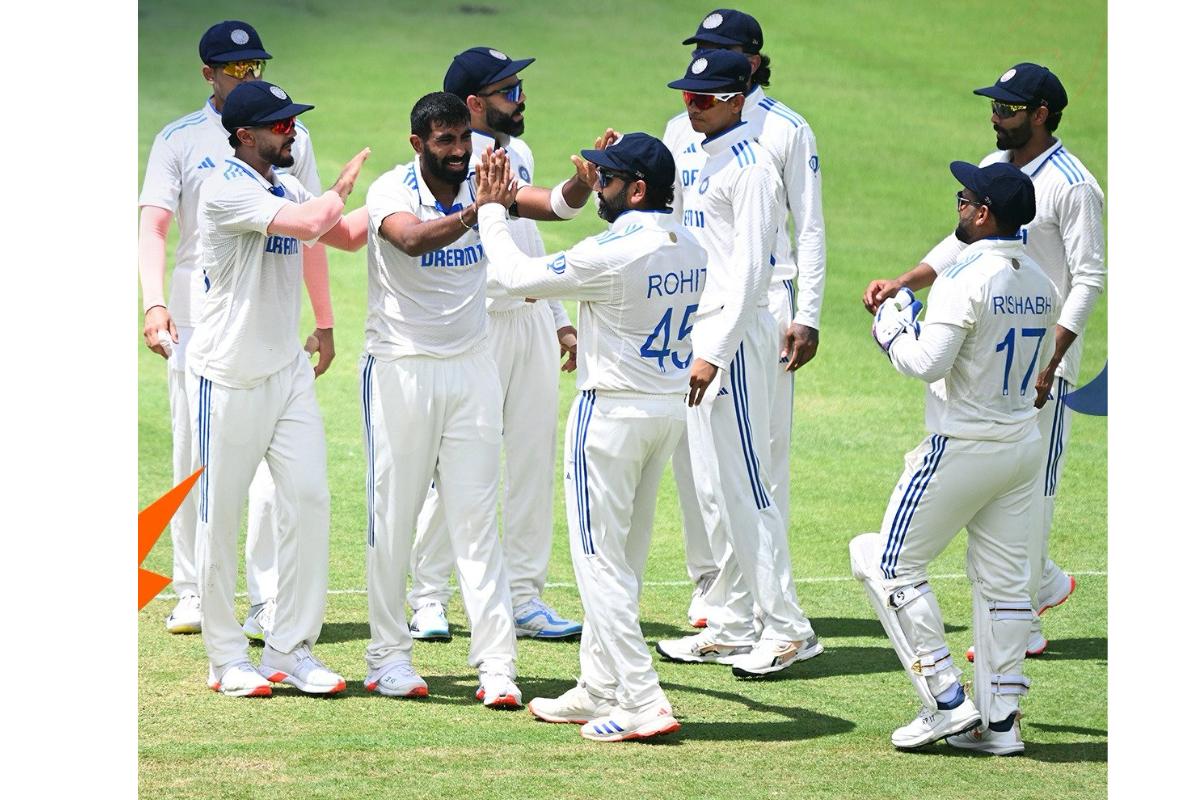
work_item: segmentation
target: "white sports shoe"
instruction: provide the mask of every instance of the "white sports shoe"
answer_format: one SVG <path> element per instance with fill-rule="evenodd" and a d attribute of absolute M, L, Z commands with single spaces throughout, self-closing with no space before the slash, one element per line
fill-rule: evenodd
<path fill-rule="evenodd" d="M 780 640 L 763 638 L 759 640 L 747 654 L 738 656 L 725 662 L 731 665 L 733 675 L 740 678 L 752 678 L 761 677 L 784 669 L 795 663 L 813 658 L 823 653 L 824 649 L 817 636 L 801 641 Z"/>
<path fill-rule="evenodd" d="M 276 603 L 275 599 L 271 598 L 260 605 L 256 611 L 252 610 L 243 624 L 242 629 L 247 638 L 258 641 L 264 641 L 266 636 L 270 635 L 273 625 Z"/>
<path fill-rule="evenodd" d="M 208 684 L 211 689 L 227 696 L 239 697 L 254 696 L 271 696 L 271 686 L 255 669 L 249 661 L 240 661 L 226 666 L 219 677 L 211 664 L 209 667 Z"/>
<path fill-rule="evenodd" d="M 699 633 L 677 639 L 660 640 L 656 645 L 657 652 L 665 659 L 669 661 L 691 663 L 726 663 L 725 659 L 751 652 L 751 644 L 728 644 L 715 641 L 714 634 L 707 628 Z"/>
<path fill-rule="evenodd" d="M 1036 657 L 1042 655 L 1048 647 L 1048 640 L 1037 630 L 1033 630 L 1030 634 L 1027 645 L 1026 653 L 1026 657 Z M 975 649 L 973 645 L 967 649 L 965 656 L 968 662 L 973 663 L 975 658 Z"/>
<path fill-rule="evenodd" d="M 891 742 L 897 749 L 906 750 L 918 748 L 963 732 L 980 725 L 981 716 L 969 698 L 964 698 L 963 702 L 955 708 L 946 710 L 923 708 L 917 717 L 911 723 L 895 730 L 891 737 Z"/>
<path fill-rule="evenodd" d="M 522 706 L 522 696 L 520 690 L 508 675 L 501 673 L 481 670 L 479 674 L 480 684 L 476 693 L 476 699 L 482 701 L 483 705 L 492 708 L 516 708 Z"/>
<path fill-rule="evenodd" d="M 174 634 L 188 634 L 201 632 L 201 622 L 200 599 L 198 595 L 182 595 L 164 622 L 167 632 Z"/>
<path fill-rule="evenodd" d="M 274 683 L 284 683 L 294 686 L 302 692 L 313 694 L 335 694 L 345 689 L 346 683 L 342 677 L 328 669 L 311 651 L 307 645 L 299 645 L 289 653 L 280 653 L 268 644 L 264 648 L 258 672 L 261 676 Z"/>
<path fill-rule="evenodd" d="M 567 723 L 581 725 L 616 711 L 617 707 L 611 700 L 594 695 L 583 686 L 577 685 L 557 698 L 533 698 L 528 706 L 532 715 L 543 721 L 553 723 Z"/>
<path fill-rule="evenodd" d="M 1025 747 L 1020 735 L 1018 718 L 1008 731 L 997 731 L 983 725 L 977 728 L 947 738 L 947 744 L 957 748 L 977 751 L 1002 756 L 1023 755 Z"/>
<path fill-rule="evenodd" d="M 664 698 L 637 711 L 616 708 L 609 715 L 592 720 L 581 727 L 581 735 L 587 739 L 604 742 L 612 742 L 650 738 L 679 730 L 681 725 L 673 715 L 673 711 L 668 701 Z"/>
<path fill-rule="evenodd" d="M 364 682 L 364 687 L 368 691 L 391 697 L 407 697 L 411 698 L 428 696 L 428 686 L 408 661 L 397 661 L 369 671 Z"/>
<path fill-rule="evenodd" d="M 409 625 L 410 634 L 414 640 L 450 640 L 451 636 L 445 610 L 442 604 L 435 601 L 425 602 L 420 608 L 415 610 Z"/>
<path fill-rule="evenodd" d="M 1062 604 L 1066 601 L 1076 588 L 1076 582 L 1074 576 L 1059 572 L 1060 577 L 1051 587 L 1040 587 L 1038 601 L 1038 615 L 1042 614 L 1047 610 Z"/>
<path fill-rule="evenodd" d="M 582 633 L 582 623 L 562 617 L 555 610 L 536 597 L 514 608 L 514 623 L 515 633 L 518 638 L 560 639 L 578 636 Z"/>
<path fill-rule="evenodd" d="M 711 612 L 711 606 L 705 599 L 705 595 L 717 576 L 718 572 L 709 572 L 700 577 L 693 591 L 688 610 L 688 621 L 691 626 L 697 628 L 703 628 L 707 626 L 707 619 Z"/>

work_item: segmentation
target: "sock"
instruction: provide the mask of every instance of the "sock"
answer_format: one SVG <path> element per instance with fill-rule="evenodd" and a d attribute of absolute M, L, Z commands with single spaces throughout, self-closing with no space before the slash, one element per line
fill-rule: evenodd
<path fill-rule="evenodd" d="M 1008 732 L 1012 727 L 1016 718 L 1016 712 L 1014 712 L 1002 721 L 989 723 L 989 729 L 999 732 Z"/>
<path fill-rule="evenodd" d="M 965 698 L 965 693 L 960 683 L 955 683 L 951 688 L 947 689 L 935 696 L 938 710 L 947 710 L 956 708 L 964 702 Z"/>

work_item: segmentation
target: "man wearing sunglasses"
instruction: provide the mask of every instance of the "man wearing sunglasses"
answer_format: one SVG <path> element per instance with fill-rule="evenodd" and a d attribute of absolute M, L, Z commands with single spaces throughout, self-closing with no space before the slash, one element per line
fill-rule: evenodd
<path fill-rule="evenodd" d="M 369 150 L 364 150 L 348 163 L 331 189 L 314 197 L 296 177 L 274 171 L 293 164 L 292 148 L 297 140 L 296 116 L 313 107 L 293 102 L 283 89 L 263 81 L 249 81 L 234 88 L 224 102 L 221 119 L 234 153 L 212 170 L 198 193 L 201 265 L 208 288 L 189 350 L 187 384 L 195 417 L 192 469 L 204 467 L 196 491 L 198 512 L 198 574 L 210 687 L 229 696 L 269 696 L 269 682 L 288 683 L 309 694 L 336 694 L 346 683 L 311 653 L 323 623 L 327 583 L 330 500 L 326 476 L 325 438 L 314 387 L 314 372 L 298 339 L 303 248 L 319 240 L 346 250 L 359 249 L 366 241 L 366 213 L 364 208 L 344 218 L 341 213 Z M 257 672 L 247 658 L 247 640 L 234 614 L 235 554 L 243 500 L 258 467 L 265 459 L 274 481 L 280 509 L 276 544 L 279 584 L 276 610 Z"/>
<path fill-rule="evenodd" d="M 487 299 L 488 342 L 501 378 L 504 442 L 503 554 L 511 590 L 517 637 L 556 639 L 579 636 L 583 625 L 560 614 L 540 598 L 547 579 L 552 544 L 555 440 L 557 426 L 559 359 L 568 354 L 564 372 L 575 369 L 576 331 L 559 300 L 527 302 L 522 298 L 502 296 Z M 548 191 L 530 185 L 534 179 L 534 157 L 528 145 L 519 138 L 525 128 L 525 96 L 520 75 L 535 59 L 513 59 L 496 48 L 479 46 L 457 53 L 445 73 L 443 89 L 464 101 L 471 115 L 471 163 L 487 149 L 504 149 L 522 188 L 520 201 L 526 208 L 509 223 L 524 252 L 540 255 L 546 252 L 536 225 L 528 215 L 541 219 L 572 218 L 578 211 L 564 203 L 555 208 L 559 213 L 539 214 L 530 205 L 540 196 L 544 204 Z M 431 490 L 422 512 L 412 550 L 411 631 L 415 639 L 450 639 L 446 615 L 453 561 L 449 534 L 437 490 Z"/>
<path fill-rule="evenodd" d="M 790 457 L 795 371 L 815 357 L 819 339 L 818 331 L 825 272 L 825 250 L 820 163 L 813 132 L 804 117 L 763 92 L 771 80 L 770 57 L 763 53 L 763 32 L 755 17 L 735 9 L 716 9 L 702 19 L 693 35 L 682 43 L 700 48 L 731 50 L 744 54 L 752 66 L 751 89 L 744 103 L 743 119 L 756 130 L 755 137 L 774 159 L 784 186 L 784 199 L 773 257 L 775 261 L 769 295 L 770 308 L 779 325 L 780 356 L 773 370 L 770 427 L 771 492 L 785 525 L 790 531 Z M 683 513 L 685 556 L 689 576 L 696 585 L 688 611 L 689 624 L 702 628 L 709 614 L 705 593 L 718 572 L 704 532 L 688 467 L 685 439 L 674 465 Z M 704 135 L 693 130 L 686 111 L 669 121 L 663 139 L 674 155 L 677 163 L 677 196 L 698 175 L 706 157 L 700 145 Z"/>
<path fill-rule="evenodd" d="M 660 684 L 639 625 L 638 601 L 651 536 L 658 486 L 665 466 L 683 432 L 691 355 L 691 319 L 699 304 L 707 255 L 694 236 L 671 217 L 670 209 L 675 164 L 663 143 L 642 132 L 618 137 L 607 135 L 580 155 L 595 166 L 598 214 L 610 225 L 607 231 L 550 256 L 525 252 L 518 246 L 504 212 L 511 202 L 510 171 L 498 153 L 480 164 L 480 236 L 489 255 L 491 279 L 514 297 L 580 299 L 579 393 L 572 408 L 564 448 L 564 476 L 572 559 L 585 613 L 578 684 L 558 698 L 535 697 L 528 706 L 543 721 L 580 724 L 583 738 L 607 742 L 649 738 L 677 730 L 679 725 Z"/>
<path fill-rule="evenodd" d="M 210 27 L 202 36 L 199 47 L 203 75 L 213 93 L 202 109 L 166 125 L 152 143 L 140 199 L 139 266 L 145 312 L 144 337 L 148 348 L 168 359 L 168 383 L 173 435 L 173 480 L 177 483 L 190 475 L 193 409 L 189 409 L 185 382 L 189 343 L 205 297 L 206 285 L 198 267 L 201 256 L 197 198 L 202 182 L 221 167 L 232 151 L 220 116 L 229 93 L 245 81 L 260 78 L 270 57 L 254 28 L 243 21 L 227 20 Z M 278 581 L 275 550 L 275 491 L 265 462 L 251 487 L 249 521 L 245 555 L 251 609 L 243 627 L 248 637 L 261 640 L 271 627 Z M 196 507 L 192 492 L 171 522 L 174 590 L 180 599 L 165 622 L 169 633 L 194 633 L 200 631 L 200 602 L 196 571 Z M 320 356 L 314 372 L 319 376 L 327 369 L 334 354 L 327 260 L 323 244 L 304 249 L 304 277 L 316 319 L 315 339 Z M 307 129 L 298 125 L 292 150 L 293 165 L 279 170 L 296 176 L 310 193 L 320 194 L 320 183 Z M 169 303 L 163 291 L 167 233 L 174 214 L 180 229 Z"/>
<path fill-rule="evenodd" d="M 958 223 L 953 236 L 965 246 L 959 258 L 935 279 L 923 323 L 915 322 L 920 305 L 908 288 L 881 303 L 871 332 L 897 372 L 926 381 L 926 425 L 931 435 L 906 456 L 903 473 L 892 494 L 879 533 L 864 533 L 850 542 L 852 570 L 865 591 L 921 701 L 922 711 L 912 722 L 892 732 L 891 743 L 901 750 L 917 749 L 947 737 L 952 746 L 1000 755 L 1017 755 L 1024 750 L 1017 721 L 1019 701 L 1031 684 L 1022 671 L 1033 608 L 1028 590 L 1031 571 L 1030 540 L 1037 523 L 1038 472 L 1041 456 L 1033 377 L 1051 358 L 1050 334 L 1060 303 L 1056 288 L 1026 250 L 1019 230 L 1035 218 L 1035 183 L 1014 165 L 998 161 L 982 168 L 956 160 L 949 169 L 963 188 L 957 195 Z M 946 641 L 942 613 L 929 582 L 929 565 L 965 527 L 967 531 L 967 572 L 971 579 L 974 635 L 978 645 L 973 700 L 967 697 Z"/>
<path fill-rule="evenodd" d="M 1045 66 L 1023 62 L 1004 72 L 993 85 L 977 89 L 974 93 L 991 99 L 991 120 L 998 150 L 981 160 L 981 166 L 1008 161 L 1031 177 L 1037 193 L 1037 216 L 1020 231 L 1030 254 L 1049 275 L 1064 301 L 1055 331 L 1051 362 L 1037 375 L 1037 403 L 1044 453 L 1038 514 L 1041 522 L 1034 558 L 1034 600 L 1039 614 L 1066 601 L 1075 588 L 1075 580 L 1049 558 L 1049 541 L 1059 480 L 1063 469 L 1071 425 L 1071 412 L 1062 399 L 1077 383 L 1086 322 L 1104 287 L 1104 268 L 1103 192 L 1093 176 L 1055 135 L 1067 103 L 1067 94 L 1058 77 Z M 916 291 L 927 286 L 954 263 L 964 247 L 952 234 L 932 249 L 916 267 L 892 280 L 871 281 L 862 300 L 869 311 L 904 286 Z M 1027 653 L 1033 657 L 1045 652 L 1048 642 L 1042 633 L 1040 619 L 1035 619 L 1030 634 Z"/>
<path fill-rule="evenodd" d="M 707 157 L 696 175 L 682 190 L 682 224 L 696 235 L 709 255 L 707 278 L 694 326 L 687 434 L 697 496 L 709 542 L 720 569 L 708 592 L 712 611 L 704 632 L 680 639 L 659 641 L 657 651 L 670 661 L 729 663 L 738 678 L 770 674 L 824 651 L 796 598 L 786 529 L 772 494 L 769 434 L 770 404 L 779 352 L 778 326 L 768 307 L 771 262 L 784 202 L 782 183 L 771 155 L 753 139 L 756 130 L 741 118 L 751 77 L 747 57 L 729 50 L 697 50 L 682 78 L 667 85 L 681 91 L 692 127 L 706 137 L 697 145 Z M 762 611 L 762 631 L 755 631 L 755 605 Z"/>

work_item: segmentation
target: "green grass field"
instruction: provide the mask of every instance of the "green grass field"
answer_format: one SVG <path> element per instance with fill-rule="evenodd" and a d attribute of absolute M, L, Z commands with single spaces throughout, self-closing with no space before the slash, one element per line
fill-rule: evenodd
<path fill-rule="evenodd" d="M 166 635 L 161 622 L 173 602 L 166 594 L 141 611 L 139 629 L 139 779 L 144 797 L 459 797 L 468 798 L 667 797 L 1098 797 L 1107 789 L 1107 420 L 1076 415 L 1070 456 L 1061 486 L 1052 555 L 1080 580 L 1073 600 L 1046 615 L 1047 655 L 1026 665 L 1034 686 L 1024 705 L 1027 758 L 996 759 L 958 754 L 941 744 L 918 756 L 893 751 L 887 735 L 916 712 L 915 696 L 848 566 L 846 543 L 859 532 L 876 529 L 906 452 L 923 436 L 923 386 L 898 376 L 876 352 L 859 298 L 868 279 L 893 275 L 915 263 L 955 222 L 949 160 L 976 160 L 994 145 L 985 101 L 970 94 L 1019 60 L 1047 63 L 1062 77 L 1071 98 L 1059 135 L 1107 186 L 1107 28 L 1104 3 L 1096 0 L 1049 7 L 1027 0 L 1002 6 L 977 0 L 891 4 L 847 0 L 835 3 L 752 3 L 741 6 L 761 20 L 774 74 L 769 93 L 803 113 L 816 132 L 822 160 L 828 263 L 820 353 L 797 378 L 790 543 L 800 597 L 827 649 L 826 655 L 762 682 L 737 682 L 724 667 L 660 663 L 658 671 L 684 728 L 660 743 L 606 746 L 584 741 L 573 727 L 538 724 L 526 713 L 489 712 L 474 701 L 461 604 L 452 605 L 453 642 L 415 645 L 415 664 L 431 685 L 427 701 L 395 701 L 365 694 L 364 466 L 355 367 L 363 342 L 366 255 L 330 251 L 338 357 L 317 387 L 327 430 L 332 513 L 329 605 L 318 654 L 351 682 L 337 699 L 311 699 L 283 689 L 266 701 L 235 701 L 207 690 L 201 638 Z M 368 181 L 411 156 L 406 115 L 417 97 L 437 88 L 452 54 L 481 43 L 539 60 L 526 71 L 528 141 L 538 157 L 539 183 L 549 185 L 570 173 L 569 157 L 607 127 L 660 134 L 680 98 L 664 84 L 683 73 L 689 49 L 678 45 L 710 9 L 708 4 L 485 0 L 468 5 L 274 0 L 257 4 L 143 2 L 139 8 L 139 160 L 143 165 L 154 135 L 167 122 L 199 108 L 206 96 L 195 48 L 202 30 L 219 19 L 252 21 L 275 56 L 266 77 L 318 108 L 307 116 L 326 184 L 362 145 L 374 148 L 350 206 L 361 205 Z M 641 613 L 648 641 L 684 633 L 687 587 L 674 485 L 665 480 Z M 131 316 L 131 341 L 139 339 L 139 502 L 143 507 L 172 486 L 164 364 L 140 345 L 140 307 Z M 520 642 L 520 684 L 527 699 L 568 689 L 578 668 L 577 644 Z M 932 569 L 956 657 L 971 643 L 962 536 Z M 568 553 L 560 484 L 548 599 L 565 613 L 581 614 Z M 1082 376 L 1090 379 L 1106 363 L 1106 302 L 1102 300 L 1091 320 Z M 574 222 L 542 226 L 548 250 L 562 248 L 602 227 L 590 211 Z M 164 535 L 144 566 L 170 575 L 170 540 Z M 561 420 L 574 391 L 573 377 L 560 381 Z"/>

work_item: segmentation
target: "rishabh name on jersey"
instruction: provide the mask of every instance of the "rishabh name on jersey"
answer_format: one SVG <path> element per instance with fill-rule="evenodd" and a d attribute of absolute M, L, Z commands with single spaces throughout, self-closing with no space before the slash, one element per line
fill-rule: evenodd
<path fill-rule="evenodd" d="M 750 137 L 752 129 L 744 122 L 700 143 L 706 159 L 694 181 L 682 189 L 682 225 L 694 234 L 708 254 L 708 273 L 693 335 L 694 350 L 711 363 L 726 368 L 732 360 L 754 307 L 767 307 L 772 270 L 771 249 L 776 238 L 783 201 L 782 183 L 768 153 Z M 735 228 L 733 209 L 737 209 L 741 227 Z"/>
<path fill-rule="evenodd" d="M 500 249 L 491 266 L 492 274 L 514 296 L 534 296 L 560 300 L 579 299 L 578 368 L 576 378 L 577 389 L 682 396 L 688 390 L 692 352 L 690 334 L 706 280 L 708 255 L 695 237 L 676 222 L 670 213 L 630 210 L 617 217 L 606 232 L 587 238 L 564 252 L 534 258 Z"/>
<path fill-rule="evenodd" d="M 421 176 L 419 155 L 412 163 L 395 167 L 375 180 L 369 188 L 365 199 L 369 217 L 368 238 L 368 315 L 366 325 L 366 352 L 384 361 L 414 355 L 449 357 L 464 353 L 485 339 L 487 326 L 485 300 L 487 262 L 477 229 L 471 229 L 446 246 L 419 256 L 409 256 L 380 236 L 379 227 L 390 214 L 407 212 L 423 222 L 455 214 L 474 201 L 474 169 L 461 184 L 453 203 L 445 208 L 436 200 Z"/>
<path fill-rule="evenodd" d="M 490 148 L 494 150 L 503 147 L 511 164 L 513 174 L 519 185 L 532 185 L 534 173 L 534 156 L 528 145 L 518 137 L 509 137 L 503 146 L 494 136 L 472 128 L 472 166 L 477 165 L 485 149 Z M 535 221 L 524 218 L 513 218 L 508 223 L 514 240 L 524 253 L 536 256 L 545 255 L 545 247 Z M 521 308 L 525 302 L 522 298 L 502 297 L 487 297 L 486 304 L 489 312 L 504 312 Z"/>
<path fill-rule="evenodd" d="M 1037 373 L 1047 364 L 1054 347 L 1054 326 L 1061 305 L 1057 289 L 1039 265 L 1029 256 L 1018 237 L 979 240 L 965 248 L 958 260 L 935 280 L 929 295 L 924 325 L 946 324 L 965 329 L 966 335 L 949 374 L 927 388 L 926 423 L 931 433 L 971 440 L 1018 442 L 1039 437 L 1035 405 Z"/>
<path fill-rule="evenodd" d="M 269 234 L 267 228 L 278 212 L 289 203 L 303 203 L 313 196 L 291 175 L 273 175 L 269 181 L 236 157 L 223 160 L 202 186 L 198 197 L 203 269 L 209 281 L 209 289 L 188 350 L 188 365 L 193 372 L 221 385 L 239 389 L 252 388 L 294 361 L 302 349 L 298 335 L 302 278 L 302 247 L 308 243 L 289 236 Z"/>
<path fill-rule="evenodd" d="M 208 177 L 225 169 L 224 161 L 234 155 L 220 117 L 210 99 L 202 108 L 165 126 L 155 137 L 147 163 L 139 205 L 163 208 L 175 214 L 179 232 L 168 302 L 169 310 L 177 326 L 193 327 L 198 321 L 205 290 L 202 273 L 197 269 L 202 258 L 198 220 L 198 198 L 201 186 Z M 322 193 L 308 130 L 297 120 L 295 139 L 292 149 L 293 167 L 276 169 L 277 175 L 292 174 L 314 197 Z"/>
<path fill-rule="evenodd" d="M 811 128 L 801 115 L 767 94 L 757 85 L 746 98 L 742 116 L 752 137 L 769 153 L 784 185 L 784 197 L 773 255 L 776 264 L 771 281 L 781 282 L 797 278 L 796 256 L 788 223 L 791 216 L 812 229 L 812 235 L 818 238 L 820 253 L 809 256 L 819 260 L 822 277 L 824 270 L 824 230 L 820 186 L 820 162 Z M 683 190 L 697 181 L 706 159 L 701 144 L 705 135 L 693 130 L 686 111 L 668 121 L 663 140 L 674 156 L 677 170 L 677 190 Z M 801 299 L 800 306 L 816 304 L 810 315 L 815 319 L 819 316 L 822 283 L 818 283 L 814 299 Z M 803 164 L 792 164 L 798 158 Z M 794 204 L 804 208 L 792 208 Z"/>
<path fill-rule="evenodd" d="M 1079 160 L 1069 153 L 1059 140 L 1038 157 L 1020 169 L 1032 178 L 1035 190 L 1036 212 L 1034 220 L 1021 231 L 1028 252 L 1055 285 L 1065 304 L 1074 284 L 1094 286 L 1098 290 L 1103 288 L 1105 270 L 1104 266 L 1103 193 L 1095 179 Z M 1068 350 L 1055 373 L 1073 384 L 1077 381 L 1083 351 L 1086 320 L 1066 326 L 1077 329 L 1077 339 Z M 963 246 L 951 233 L 924 258 L 939 274 L 953 263 Z M 981 160 L 980 166 L 1011 161 L 1011 151 L 995 151 Z M 1074 253 L 1077 262 L 1075 274 L 1071 275 L 1067 252 Z"/>

